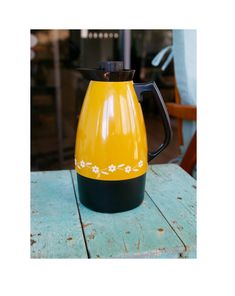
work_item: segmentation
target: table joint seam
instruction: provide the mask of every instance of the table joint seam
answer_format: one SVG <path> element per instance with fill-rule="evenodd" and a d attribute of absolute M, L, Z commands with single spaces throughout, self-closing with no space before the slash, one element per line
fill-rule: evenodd
<path fill-rule="evenodd" d="M 154 201 L 146 190 L 145 191 L 145 192 L 150 199 L 156 207 L 162 216 L 173 231 L 176 235 L 183 245 L 184 249 L 184 252 L 187 252 L 187 247 L 183 240 L 181 238 L 172 226 L 171 224 L 163 213 L 158 206 Z M 179 256 L 182 256 L 182 253 L 179 253 Z"/>
<path fill-rule="evenodd" d="M 75 186 L 71 170 L 69 170 L 72 182 L 73 189 L 74 193 L 75 200 L 77 208 L 78 215 L 81 227 L 83 237 L 86 250 L 88 259 L 90 259 L 91 258 L 87 243 L 85 234 L 83 226 L 82 219 L 79 207 L 79 204 L 75 188 Z"/>

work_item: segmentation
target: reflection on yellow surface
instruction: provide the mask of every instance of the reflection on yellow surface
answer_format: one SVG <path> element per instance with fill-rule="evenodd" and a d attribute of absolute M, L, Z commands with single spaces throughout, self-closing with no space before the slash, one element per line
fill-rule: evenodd
<path fill-rule="evenodd" d="M 134 89 L 132 81 L 118 82 L 103 82 L 91 81 L 88 88 L 81 112 L 77 131 L 75 155 L 75 166 L 76 170 L 79 174 L 89 178 L 104 180 L 123 180 L 137 177 L 145 173 L 147 169 L 147 145 L 145 127 L 141 108 Z"/>

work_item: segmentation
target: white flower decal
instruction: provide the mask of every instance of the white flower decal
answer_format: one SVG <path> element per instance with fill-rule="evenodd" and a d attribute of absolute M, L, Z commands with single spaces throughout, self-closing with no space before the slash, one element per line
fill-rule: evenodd
<path fill-rule="evenodd" d="M 142 167 L 143 165 L 143 161 L 141 159 L 138 163 L 138 167 Z"/>
<path fill-rule="evenodd" d="M 80 165 L 83 169 L 85 167 L 85 163 L 82 159 L 80 162 Z"/>
<path fill-rule="evenodd" d="M 99 172 L 99 168 L 97 166 L 93 166 L 92 168 L 92 172 L 96 173 L 97 175 Z"/>
<path fill-rule="evenodd" d="M 131 169 L 131 167 L 130 166 L 126 166 L 125 169 L 125 170 L 126 173 L 130 173 Z"/>
<path fill-rule="evenodd" d="M 111 173 L 112 172 L 116 171 L 116 166 L 112 164 L 108 167 L 108 169 Z"/>
<path fill-rule="evenodd" d="M 90 170 L 99 177 L 101 175 L 99 174 L 108 175 L 117 171 L 122 171 L 128 174 L 131 172 L 133 173 L 135 172 L 139 172 L 140 168 L 143 167 L 144 163 L 143 160 L 139 160 L 137 164 L 134 166 L 127 165 L 123 163 L 114 165 L 115 164 L 111 164 L 105 168 L 100 168 L 96 165 L 91 162 L 85 162 L 84 160 L 78 161 L 75 158 L 75 166 L 80 170 L 85 168 Z"/>

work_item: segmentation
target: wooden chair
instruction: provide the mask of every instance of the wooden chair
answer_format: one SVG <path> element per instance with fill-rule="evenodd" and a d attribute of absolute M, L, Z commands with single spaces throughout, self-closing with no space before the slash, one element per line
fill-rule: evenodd
<path fill-rule="evenodd" d="M 183 120 L 189 120 L 196 121 L 196 113 L 197 109 L 196 106 L 188 105 L 184 105 L 180 104 L 180 97 L 177 88 L 175 90 L 175 99 L 176 103 L 166 103 L 167 108 L 169 115 L 177 119 L 178 135 L 179 145 L 183 145 L 184 142 L 183 137 L 182 128 Z M 181 167 L 190 174 L 192 174 L 193 169 L 196 164 L 196 140 L 197 136 L 196 135 L 196 130 L 188 146 L 180 164 Z"/>

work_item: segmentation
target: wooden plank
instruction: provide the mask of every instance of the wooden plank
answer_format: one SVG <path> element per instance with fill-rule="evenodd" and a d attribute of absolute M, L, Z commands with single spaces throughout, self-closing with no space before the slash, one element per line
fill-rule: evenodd
<path fill-rule="evenodd" d="M 159 211 L 147 194 L 142 205 L 133 210 L 121 213 L 110 214 L 98 213 L 90 210 L 79 203 L 79 207 L 81 215 L 89 253 L 91 258 L 170 258 L 177 258 L 181 257 L 185 250 L 184 245 Z M 76 193 L 78 197 L 76 172 L 72 171 L 73 175 Z"/>
<path fill-rule="evenodd" d="M 70 171 L 52 171 L 50 172 L 35 172 L 31 173 L 31 258 L 87 258 L 87 254 L 83 237 L 82 230 L 79 220 L 74 193 Z"/>
<path fill-rule="evenodd" d="M 146 191 L 170 224 L 171 226 L 185 244 L 187 252 L 183 256 L 192 258 L 196 257 L 196 181 L 176 164 L 167 164 L 165 165 L 153 165 L 149 167 L 146 183 Z"/>
<path fill-rule="evenodd" d="M 185 105 L 174 103 L 166 103 L 166 105 L 169 115 L 178 119 L 189 120 L 196 121 L 196 110 L 197 112 L 196 106 L 190 105 Z"/>

